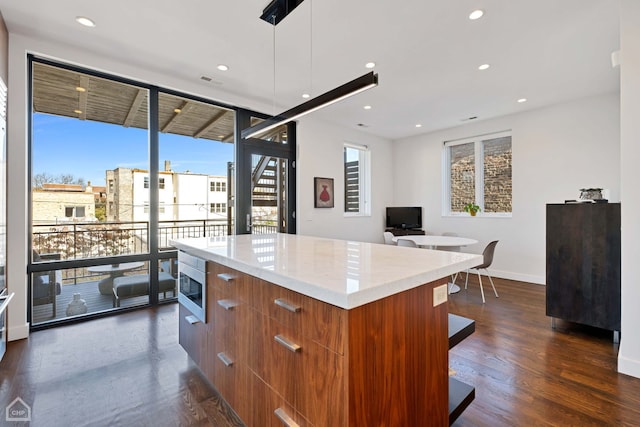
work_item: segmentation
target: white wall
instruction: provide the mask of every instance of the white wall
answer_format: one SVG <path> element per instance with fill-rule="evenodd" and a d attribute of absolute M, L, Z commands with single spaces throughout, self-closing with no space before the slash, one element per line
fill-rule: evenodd
<path fill-rule="evenodd" d="M 621 173 L 622 217 L 622 313 L 621 340 L 618 359 L 618 371 L 640 378 L 640 334 L 636 331 L 640 321 L 640 311 L 637 307 L 640 297 L 639 275 L 635 268 L 638 262 L 638 243 L 640 239 L 640 222 L 637 216 L 640 206 L 637 171 L 640 163 L 640 25 L 640 3 L 636 0 L 622 0 L 621 6 Z"/>
<path fill-rule="evenodd" d="M 392 145 L 390 141 L 353 130 L 333 126 L 307 116 L 300 121 L 297 130 L 298 149 L 297 164 L 297 234 L 382 243 L 385 207 L 392 203 Z M 368 146 L 371 153 L 372 186 L 371 199 L 371 217 L 344 217 L 344 188 L 343 151 L 345 142 Z M 334 179 L 335 208 L 314 208 L 313 177 L 325 177 Z"/>
<path fill-rule="evenodd" d="M 576 101 L 466 125 L 451 129 L 397 141 L 394 145 L 394 204 L 399 205 L 423 205 L 423 224 L 428 233 L 438 234 L 447 231 L 454 231 L 463 236 L 477 239 L 480 243 L 466 250 L 479 253 L 490 240 L 500 239 L 491 271 L 495 276 L 544 284 L 545 280 L 545 207 L 546 203 L 561 203 L 566 199 L 576 199 L 579 195 L 579 189 L 585 187 L 600 187 L 608 189 L 610 201 L 619 201 L 619 171 L 620 161 L 619 138 L 619 98 L 616 93 Z M 442 217 L 442 146 L 445 141 L 500 131 L 512 129 L 513 171 L 513 213 L 512 218 Z"/>

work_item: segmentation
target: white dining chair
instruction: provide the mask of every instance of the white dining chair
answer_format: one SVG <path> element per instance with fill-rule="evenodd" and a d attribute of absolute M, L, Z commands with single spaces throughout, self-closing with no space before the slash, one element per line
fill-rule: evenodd
<path fill-rule="evenodd" d="M 397 241 L 397 246 L 400 246 L 417 248 L 417 246 L 415 242 L 413 240 L 398 238 Z"/>
<path fill-rule="evenodd" d="M 393 237 L 394 237 L 393 233 L 387 231 L 383 233 L 384 241 L 385 244 L 392 245 L 396 245 L 396 242 L 393 241 Z"/>

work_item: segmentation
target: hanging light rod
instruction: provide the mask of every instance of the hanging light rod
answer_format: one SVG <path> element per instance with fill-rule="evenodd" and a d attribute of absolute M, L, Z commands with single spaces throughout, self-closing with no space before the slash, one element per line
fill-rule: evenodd
<path fill-rule="evenodd" d="M 342 100 L 378 85 L 378 75 L 372 71 L 364 75 L 327 92 L 288 110 L 280 114 L 267 119 L 261 123 L 245 129 L 241 131 L 241 137 L 245 139 L 257 136 L 284 124 L 317 110 Z"/>

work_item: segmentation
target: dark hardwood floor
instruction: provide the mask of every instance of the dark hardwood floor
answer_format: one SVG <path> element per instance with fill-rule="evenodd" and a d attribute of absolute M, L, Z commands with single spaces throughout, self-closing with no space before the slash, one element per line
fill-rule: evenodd
<path fill-rule="evenodd" d="M 0 366 L 0 425 L 5 425 L 5 407 L 19 396 L 32 408 L 32 426 L 213 426 L 226 427 L 243 425 L 224 403 L 177 343 L 177 305 L 172 305 L 126 313 L 121 315 L 32 333 L 29 339 L 10 343 L 7 353 Z M 496 279 L 499 300 L 489 290 L 486 304 L 482 304 L 476 279 L 470 280 L 469 290 L 450 296 L 450 312 L 476 319 L 476 332 L 450 351 L 450 364 L 457 378 L 476 386 L 476 398 L 454 425 L 459 426 L 586 426 L 595 425 L 640 426 L 640 380 L 616 373 L 617 345 L 613 344 L 611 333 L 558 321 L 558 330 L 552 330 L 545 314 L 544 287 L 525 283 Z"/>
<path fill-rule="evenodd" d="M 551 327 L 551 319 L 545 315 L 545 286 L 498 279 L 494 281 L 500 298 L 495 298 L 489 286 L 485 286 L 486 304 L 482 305 L 477 278 L 471 283 L 471 275 L 469 288 L 451 296 L 448 311 L 476 320 L 476 332 L 450 351 L 450 366 L 456 373 L 457 378 L 476 387 L 476 398 L 456 422 L 454 426 L 640 426 L 640 379 L 616 373 L 618 345 L 613 343 L 614 333 L 558 320 L 554 331 Z"/>

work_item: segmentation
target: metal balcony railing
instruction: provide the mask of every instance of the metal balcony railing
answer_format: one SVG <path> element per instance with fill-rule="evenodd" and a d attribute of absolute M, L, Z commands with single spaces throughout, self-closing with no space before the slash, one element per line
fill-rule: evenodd
<path fill-rule="evenodd" d="M 112 256 L 137 254 L 149 252 L 148 242 L 150 233 L 148 220 L 138 222 L 120 222 L 100 223 L 94 222 L 55 224 L 33 224 L 33 248 L 39 253 L 60 253 L 60 260 L 71 260 L 96 258 Z M 170 240 L 180 238 L 223 236 L 227 235 L 228 225 L 226 221 L 214 220 L 178 220 L 176 221 L 160 221 L 158 229 L 158 246 L 163 249 L 171 249 Z M 254 234 L 260 234 L 273 233 L 279 231 L 272 221 L 254 221 L 252 229 Z"/>

